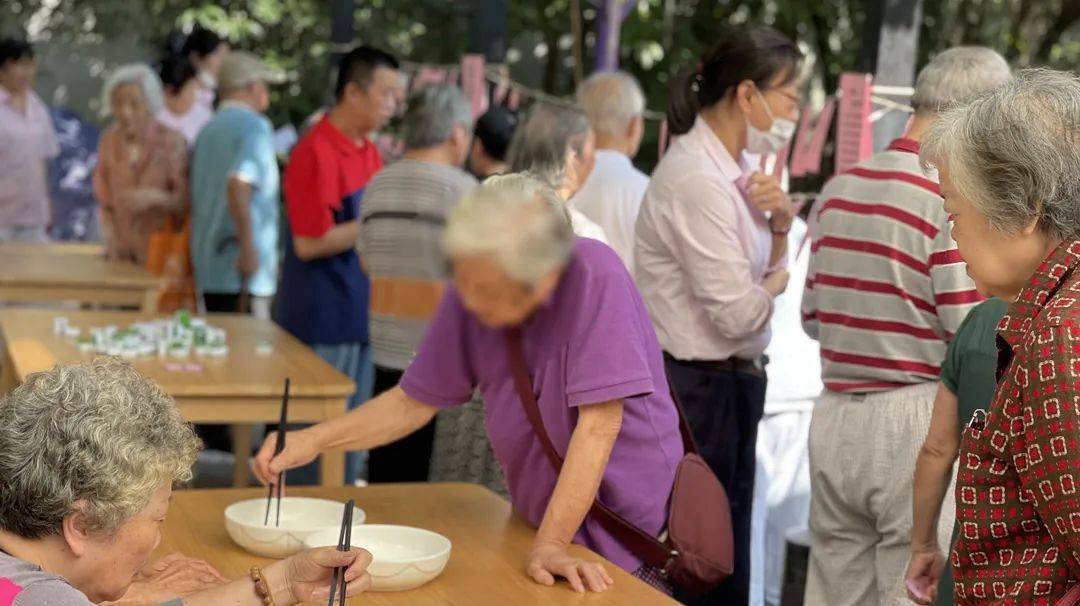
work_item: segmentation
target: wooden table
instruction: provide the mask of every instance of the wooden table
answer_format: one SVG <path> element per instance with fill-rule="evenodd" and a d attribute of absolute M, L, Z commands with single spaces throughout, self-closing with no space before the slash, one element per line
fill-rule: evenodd
<path fill-rule="evenodd" d="M 10 243 L 0 245 L 0 302 L 33 302 L 74 301 L 85 304 L 122 306 L 149 311 L 156 310 L 158 282 L 147 270 L 134 264 L 106 261 L 101 245 L 80 243 Z"/>
<path fill-rule="evenodd" d="M 211 325 L 226 330 L 230 353 L 224 358 L 191 357 L 185 360 L 152 356 L 131 360 L 138 370 L 161 385 L 176 401 L 185 418 L 194 423 L 243 424 L 233 447 L 237 455 L 237 485 L 247 486 L 247 461 L 251 438 L 251 424 L 275 422 L 279 419 L 282 387 L 285 377 L 291 378 L 289 415 L 292 422 L 314 423 L 343 414 L 347 399 L 355 390 L 354 383 L 273 322 L 239 314 L 210 314 L 206 318 Z M 73 339 L 54 336 L 53 319 L 63 315 L 86 335 L 92 327 L 114 325 L 122 328 L 137 321 L 153 319 L 156 315 L 137 312 L 97 312 L 18 308 L 0 309 L 0 335 L 3 345 L 0 360 L 0 389 L 6 391 L 24 381 L 28 374 L 47 369 L 58 363 L 74 363 L 91 359 L 96 354 L 79 352 Z M 344 452 L 323 454 L 321 469 L 322 485 L 341 486 L 344 478 Z M 179 361 L 198 365 L 197 370 L 169 369 Z M 267 346 L 270 353 L 258 353 Z"/>
<path fill-rule="evenodd" d="M 578 595 L 563 581 L 550 588 L 536 584 L 524 573 L 524 563 L 536 531 L 511 512 L 509 503 L 481 486 L 466 484 L 383 484 L 359 488 L 290 488 L 290 495 L 319 497 L 342 501 L 352 497 L 367 514 L 367 523 L 410 525 L 441 533 L 452 541 L 451 559 L 442 575 L 427 585 L 411 591 L 398 593 L 370 593 L 348 600 L 348 604 L 371 606 L 447 606 L 515 606 L 563 604 L 638 606 L 673 605 L 678 603 L 608 562 L 606 567 L 616 583 L 605 593 Z M 252 565 L 265 565 L 272 561 L 252 555 L 233 544 L 224 527 L 224 509 L 231 503 L 245 499 L 265 497 L 265 492 L 259 489 L 178 491 L 174 493 L 158 555 L 177 551 L 209 561 L 231 579 L 244 577 Z M 571 547 L 572 553 L 587 560 L 597 561 L 601 557 L 577 545 Z"/>

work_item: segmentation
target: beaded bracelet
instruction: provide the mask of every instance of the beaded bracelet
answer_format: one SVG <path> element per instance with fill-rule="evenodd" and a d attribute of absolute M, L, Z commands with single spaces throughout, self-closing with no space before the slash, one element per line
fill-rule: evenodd
<path fill-rule="evenodd" d="M 250 576 L 254 583 L 254 589 L 257 596 L 261 599 L 264 606 L 275 606 L 271 591 L 259 567 L 253 566 L 250 571 Z"/>

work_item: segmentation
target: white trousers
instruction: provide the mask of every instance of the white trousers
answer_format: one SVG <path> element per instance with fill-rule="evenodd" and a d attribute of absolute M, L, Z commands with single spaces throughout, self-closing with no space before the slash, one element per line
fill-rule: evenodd
<path fill-rule="evenodd" d="M 909 606 L 903 579 L 909 557 L 912 516 L 913 473 L 916 459 L 929 427 L 937 383 L 931 382 L 886 392 L 852 396 L 826 390 L 814 409 L 809 438 L 811 485 L 810 530 L 811 548 L 805 600 L 806 606 Z M 948 546 L 955 516 L 953 491 L 950 487 L 944 503 L 938 529 L 940 545 Z"/>

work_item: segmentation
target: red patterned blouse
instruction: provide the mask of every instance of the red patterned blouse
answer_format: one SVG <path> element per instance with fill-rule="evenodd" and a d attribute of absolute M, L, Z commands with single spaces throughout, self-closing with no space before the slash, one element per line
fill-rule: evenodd
<path fill-rule="evenodd" d="M 952 554 L 957 605 L 983 604 L 1052 606 L 1080 576 L 1080 438 L 1080 270 L 1080 241 L 1066 241 L 1047 257 L 998 325 L 998 387 L 987 414 L 976 416 L 962 438 L 956 489 L 958 535 Z"/>

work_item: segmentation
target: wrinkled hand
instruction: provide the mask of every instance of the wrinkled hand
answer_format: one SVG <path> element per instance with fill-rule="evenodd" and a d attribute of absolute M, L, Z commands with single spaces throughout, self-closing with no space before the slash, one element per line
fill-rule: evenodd
<path fill-rule="evenodd" d="M 781 268 L 765 276 L 762 281 L 761 285 L 765 290 L 775 297 L 781 294 L 785 291 L 790 279 L 790 273 L 785 269 Z"/>
<path fill-rule="evenodd" d="M 937 548 L 921 550 L 913 549 L 905 577 L 908 598 L 917 604 L 930 605 L 935 603 L 938 583 L 946 563 L 943 553 Z M 919 587 L 923 595 L 917 595 L 912 590 L 912 585 Z"/>
<path fill-rule="evenodd" d="M 282 562 L 285 567 L 285 578 L 295 600 L 300 603 L 316 600 L 325 600 L 328 596 L 334 568 L 346 566 L 345 578 L 347 585 L 347 596 L 355 596 L 371 588 L 372 580 L 367 570 L 372 561 L 372 555 L 365 550 L 353 547 L 347 552 L 339 551 L 334 547 L 325 547 L 301 552 Z"/>
<path fill-rule="evenodd" d="M 178 553 L 174 553 L 147 565 L 140 570 L 122 601 L 111 603 L 115 606 L 149 606 L 228 583 L 227 579 L 217 570 L 204 560 L 186 557 Z"/>
<path fill-rule="evenodd" d="M 569 554 L 565 546 L 550 544 L 535 544 L 527 560 L 526 571 L 535 582 L 547 586 L 554 585 L 556 577 L 563 577 L 568 581 L 575 592 L 583 593 L 587 590 L 600 593 L 611 587 L 614 581 L 601 564 L 586 562 Z"/>
<path fill-rule="evenodd" d="M 235 266 L 240 275 L 245 278 L 252 276 L 258 270 L 259 266 L 258 255 L 254 248 L 241 246 L 239 254 Z"/>
<path fill-rule="evenodd" d="M 786 231 L 790 229 L 795 215 L 795 208 L 788 194 L 781 189 L 779 178 L 761 173 L 753 173 L 747 181 L 747 194 L 749 202 L 762 212 L 770 213 L 770 228 L 774 231 Z"/>
<path fill-rule="evenodd" d="M 251 465 L 254 474 L 261 483 L 268 485 L 276 483 L 278 474 L 284 471 L 305 465 L 315 460 L 319 453 L 318 447 L 309 430 L 299 430 L 288 433 L 285 449 L 275 457 L 274 453 L 277 432 L 269 432 Z"/>

